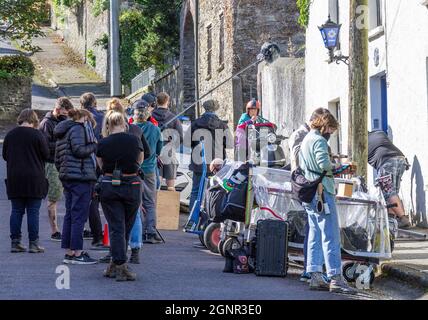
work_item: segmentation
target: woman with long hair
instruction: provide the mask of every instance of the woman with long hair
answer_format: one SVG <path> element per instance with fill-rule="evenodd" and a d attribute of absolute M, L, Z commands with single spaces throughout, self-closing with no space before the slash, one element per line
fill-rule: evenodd
<path fill-rule="evenodd" d="M 83 232 L 85 223 L 88 218 L 94 183 L 97 181 L 96 172 L 96 162 L 94 153 L 97 147 L 97 140 L 94 133 L 95 122 L 91 113 L 84 109 L 74 109 L 69 111 L 69 119 L 58 124 L 54 130 L 54 134 L 57 139 L 55 162 L 59 172 L 59 177 L 63 185 L 64 189 L 66 209 L 66 214 L 64 218 L 62 238 L 62 248 L 66 250 L 64 259 L 64 263 L 77 264 L 96 264 L 97 260 L 90 258 L 89 254 L 83 250 Z"/>

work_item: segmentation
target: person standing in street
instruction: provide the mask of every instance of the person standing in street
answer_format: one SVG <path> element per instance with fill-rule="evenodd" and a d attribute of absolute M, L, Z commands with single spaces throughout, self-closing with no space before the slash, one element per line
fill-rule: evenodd
<path fill-rule="evenodd" d="M 25 252 L 27 249 L 22 243 L 21 230 L 23 217 L 27 212 L 27 221 L 29 237 L 29 253 L 40 253 L 44 252 L 44 248 L 39 245 L 39 213 L 42 201 L 46 197 L 48 190 L 48 183 L 45 174 L 45 164 L 50 155 L 47 141 L 43 134 L 38 130 L 39 121 L 36 113 L 30 109 L 24 109 L 20 114 L 17 120 L 19 126 L 13 129 L 6 135 L 3 145 L 2 155 L 7 164 L 7 174 L 6 187 L 8 198 L 11 202 L 12 208 L 10 219 L 11 245 L 11 253 Z"/>
<path fill-rule="evenodd" d="M 143 240 L 143 237 L 141 209 L 139 207 L 137 214 L 134 225 L 131 232 L 130 241 L 130 245 L 132 253 L 130 259 L 130 263 L 139 263 L 139 252 L 141 248 Z M 110 128 L 107 120 L 110 114 L 114 112 L 118 112 L 123 114 L 126 123 L 126 112 L 123 106 L 117 98 L 113 98 L 109 103 L 107 109 L 107 113 L 104 120 L 103 128 L 102 132 L 103 136 L 108 136 Z M 136 137 L 141 140 L 144 150 L 144 159 L 148 159 L 150 156 L 151 149 L 144 134 L 142 129 L 134 123 L 130 124 L 128 122 L 126 132 Z M 106 256 L 99 260 L 104 263 L 109 263 L 111 259 L 111 252 Z"/>
<path fill-rule="evenodd" d="M 99 211 L 99 202 L 96 196 L 92 195 L 90 206 L 89 215 L 89 224 L 90 230 L 84 230 L 84 239 L 92 239 L 92 248 L 94 249 L 103 248 L 103 232 L 100 214 Z M 96 123 L 94 130 L 95 138 L 99 141 L 102 137 L 102 129 L 104 117 L 103 113 L 97 109 L 97 101 L 95 96 L 92 92 L 88 92 L 81 95 L 80 100 L 81 108 L 89 111 L 92 115 Z M 97 166 L 96 171 L 97 177 L 101 176 L 100 175 L 100 170 Z"/>
<path fill-rule="evenodd" d="M 63 262 L 67 264 L 94 264 L 98 261 L 91 258 L 87 252 L 83 251 L 83 232 L 85 223 L 88 218 L 91 199 L 93 195 L 93 190 L 94 184 L 97 180 L 96 173 L 96 164 L 95 153 L 97 146 L 97 141 L 92 128 L 96 125 L 91 113 L 83 109 L 75 109 L 69 111 L 69 119 L 58 124 L 54 130 L 54 134 L 57 139 L 55 160 L 55 164 L 59 172 L 59 176 L 64 188 L 66 212 L 63 225 L 62 242 L 61 246 L 66 252 Z"/>
<path fill-rule="evenodd" d="M 157 158 L 161 154 L 162 147 L 161 130 L 148 120 L 151 116 L 150 110 L 147 108 L 142 109 L 136 109 L 134 113 L 137 125 L 142 129 L 151 149 L 151 153 L 147 158 L 146 156 L 141 168 L 144 174 L 143 187 L 143 195 L 142 204 L 144 211 L 144 227 L 143 234 L 146 234 L 144 241 L 146 243 L 154 244 L 163 242 L 157 232 L 156 226 L 157 214 L 156 216 L 157 194 L 156 174 Z M 135 243 L 131 238 L 131 247 L 135 252 L 137 249 Z"/>
<path fill-rule="evenodd" d="M 307 134 L 302 143 L 299 156 L 299 164 L 304 173 L 306 179 L 310 181 L 315 181 L 325 174 L 311 203 L 302 203 L 308 215 L 309 227 L 307 261 L 306 272 L 311 273 L 310 290 L 328 290 L 331 292 L 354 294 L 356 290 L 348 286 L 342 275 L 342 271 L 340 233 L 338 217 L 335 199 L 335 189 L 334 178 L 332 172 L 334 168 L 330 158 L 327 140 L 324 136 L 328 136 L 338 130 L 339 124 L 335 118 L 329 113 L 320 116 L 311 123 L 311 131 Z M 322 276 L 324 262 L 327 270 L 327 275 L 331 280 L 329 285 Z M 321 209 L 319 203 L 323 203 Z"/>
<path fill-rule="evenodd" d="M 138 172 L 141 164 L 144 159 L 144 150 L 141 140 L 135 136 L 127 133 L 127 125 L 126 120 L 123 114 L 118 112 L 112 112 L 107 115 L 105 125 L 109 128 L 105 129 L 108 135 L 99 142 L 97 153 L 97 161 L 103 173 L 99 188 L 100 201 L 109 226 L 110 239 L 112 259 L 104 274 L 105 277 L 114 278 L 118 281 L 131 281 L 136 280 L 136 274 L 131 271 L 127 264 L 127 249 L 131 230 L 135 222 L 138 209 L 141 203 L 141 179 Z"/>
<path fill-rule="evenodd" d="M 323 108 L 317 108 L 312 114 L 309 122 L 302 125 L 295 131 L 291 135 L 289 140 L 289 144 L 291 165 L 291 172 L 295 171 L 299 166 L 299 156 L 301 145 L 304 139 L 311 130 L 311 125 L 318 117 L 326 114 L 330 114 L 330 110 Z M 310 273 L 306 272 L 307 260 L 307 253 L 309 233 L 309 220 L 305 227 L 305 237 L 303 250 L 304 256 L 304 270 L 300 277 L 300 281 L 305 282 L 310 281 L 311 277 Z"/>
<path fill-rule="evenodd" d="M 73 106 L 69 99 L 62 97 L 57 99 L 56 104 L 53 110 L 47 113 L 40 123 L 39 130 L 44 134 L 48 141 L 50 154 L 45 167 L 47 180 L 48 178 L 49 185 L 47 207 L 50 225 L 51 227 L 51 241 L 61 241 L 61 234 L 58 227 L 57 220 L 57 203 L 61 198 L 63 191 L 62 185 L 59 179 L 59 174 L 55 166 L 55 157 L 56 139 L 54 135 L 54 129 L 58 123 L 67 119 L 68 113 L 69 110 L 73 109 Z"/>
<path fill-rule="evenodd" d="M 399 194 L 402 177 L 405 171 L 409 169 L 410 166 L 405 156 L 391 141 L 384 131 L 373 131 L 368 134 L 368 162 L 377 172 L 377 179 L 384 177 L 390 176 L 390 183 L 379 183 L 385 200 L 387 204 L 394 204 L 397 206 L 389 209 L 389 213 L 394 216 L 398 223 L 398 227 L 401 229 L 405 229 L 411 226 L 409 218 L 405 215 L 405 211 L 401 200 Z"/>
<path fill-rule="evenodd" d="M 153 111 L 152 115 L 158 123 L 162 133 L 165 143 L 161 154 L 160 159 L 163 164 L 160 171 L 160 175 L 165 179 L 169 191 L 175 191 L 175 180 L 177 175 L 178 161 L 176 157 L 176 148 L 183 143 L 183 131 L 181 123 L 174 113 L 169 110 L 170 97 L 166 92 L 162 92 L 157 95 L 157 108 Z"/>
<path fill-rule="evenodd" d="M 192 121 L 191 128 L 192 141 L 191 143 L 192 151 L 191 162 L 188 168 L 193 171 L 192 184 L 192 188 L 189 206 L 191 211 L 197 198 L 203 169 L 201 156 L 200 139 L 203 138 L 205 151 L 207 173 L 210 174 L 209 165 L 213 159 L 217 159 L 226 160 L 226 148 L 233 148 L 233 137 L 225 121 L 222 121 L 215 113 L 220 107 L 218 101 L 212 100 L 208 100 L 203 103 L 203 106 L 205 113 L 198 119 Z"/>

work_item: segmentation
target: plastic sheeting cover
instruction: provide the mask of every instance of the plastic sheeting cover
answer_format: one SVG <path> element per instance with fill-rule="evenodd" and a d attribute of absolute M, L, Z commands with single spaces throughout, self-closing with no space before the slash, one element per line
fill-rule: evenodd
<path fill-rule="evenodd" d="M 342 249 L 351 255 L 360 257 L 390 259 L 391 257 L 390 237 L 387 210 L 378 195 L 371 195 L 357 191 L 352 199 L 340 199 L 336 200 L 340 228 Z M 305 226 L 307 222 L 307 214 L 298 201 L 291 199 L 291 172 L 282 170 L 263 168 L 254 168 L 252 175 L 253 191 L 258 208 L 252 211 L 251 223 L 256 224 L 258 220 L 269 219 L 275 219 L 286 220 L 290 222 L 290 242 L 302 243 L 305 235 Z"/>

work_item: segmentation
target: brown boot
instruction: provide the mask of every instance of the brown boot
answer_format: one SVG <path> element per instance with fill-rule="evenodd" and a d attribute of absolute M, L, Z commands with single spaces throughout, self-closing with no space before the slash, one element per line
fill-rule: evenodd
<path fill-rule="evenodd" d="M 32 253 L 44 253 L 45 249 L 43 247 L 39 246 L 38 241 L 30 241 L 29 248 L 29 252 Z"/>
<path fill-rule="evenodd" d="M 131 272 L 130 268 L 128 266 L 125 262 L 124 264 L 117 266 L 116 267 L 116 281 L 135 281 L 137 276 L 136 273 Z"/>
<path fill-rule="evenodd" d="M 111 261 L 107 268 L 103 273 L 104 277 L 112 278 L 116 278 L 117 272 L 117 266 Z"/>

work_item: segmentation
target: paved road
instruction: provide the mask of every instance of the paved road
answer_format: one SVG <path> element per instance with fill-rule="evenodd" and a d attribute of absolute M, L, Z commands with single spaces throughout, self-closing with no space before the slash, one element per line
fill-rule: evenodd
<path fill-rule="evenodd" d="M 204 250 L 193 248 L 192 244 L 197 240 L 195 236 L 176 231 L 163 232 L 167 244 L 157 245 L 147 245 L 143 248 L 141 257 L 142 263 L 133 269 L 140 275 L 136 282 L 120 283 L 101 277 L 105 265 L 100 264 L 91 266 L 70 266 L 70 290 L 58 290 L 55 284 L 58 276 L 55 272 L 57 267 L 62 264 L 63 252 L 60 248 L 60 244 L 49 240 L 49 230 L 45 203 L 42 207 L 40 221 L 40 235 L 41 243 L 46 249 L 45 254 L 10 254 L 9 225 L 10 204 L 6 199 L 3 181 L 5 174 L 5 162 L 0 160 L 0 257 L 0 299 L 184 299 L 225 300 L 244 299 L 256 300 L 273 299 L 346 299 L 347 297 L 326 293 L 309 291 L 306 285 L 299 282 L 297 277 L 299 270 L 291 270 L 290 275 L 285 279 L 257 277 L 253 274 L 245 275 L 223 274 L 224 259 L 217 255 L 210 254 Z M 65 207 L 61 202 L 59 220 L 61 225 Z M 24 220 L 23 232 L 24 243 L 27 244 L 26 223 Z M 91 252 L 96 259 L 102 256 L 103 252 Z M 86 241 L 87 248 L 90 243 Z"/>

